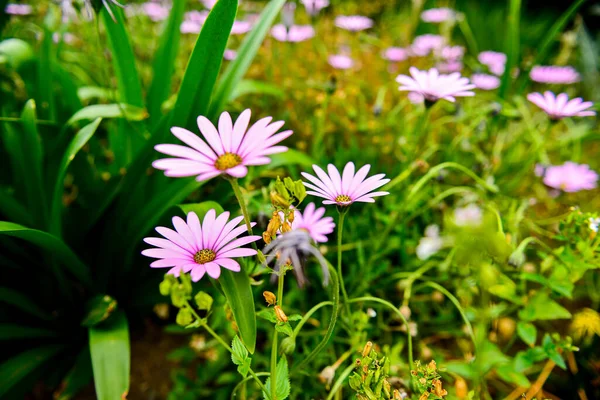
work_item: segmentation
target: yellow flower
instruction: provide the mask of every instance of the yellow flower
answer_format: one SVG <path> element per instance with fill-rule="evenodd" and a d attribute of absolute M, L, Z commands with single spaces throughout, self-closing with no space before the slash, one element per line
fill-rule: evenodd
<path fill-rule="evenodd" d="M 597 312 L 589 308 L 584 308 L 584 309 L 575 314 L 572 321 L 571 326 L 571 331 L 573 335 L 576 340 L 580 340 L 586 337 L 592 337 L 594 334 L 600 336 L 600 314 Z"/>

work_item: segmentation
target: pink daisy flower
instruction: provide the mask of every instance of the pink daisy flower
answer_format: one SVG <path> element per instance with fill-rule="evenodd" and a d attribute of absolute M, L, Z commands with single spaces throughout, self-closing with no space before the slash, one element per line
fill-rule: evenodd
<path fill-rule="evenodd" d="M 473 74 L 470 79 L 473 84 L 479 89 L 484 90 L 493 90 L 499 87 L 501 82 L 499 78 L 493 75 L 483 74 Z"/>
<path fill-rule="evenodd" d="M 250 22 L 246 21 L 239 21 L 235 20 L 233 24 L 231 32 L 232 35 L 237 35 L 244 34 L 248 32 L 252 29 L 252 25 Z"/>
<path fill-rule="evenodd" d="M 355 164 L 349 161 L 346 165 L 341 176 L 337 168 L 331 164 L 328 165 L 328 174 L 317 165 L 313 165 L 313 169 L 319 178 L 304 172 L 301 173 L 311 183 L 303 182 L 306 187 L 312 190 L 306 193 L 319 197 L 325 198 L 322 204 L 336 204 L 340 206 L 348 206 L 355 202 L 367 202 L 372 203 L 376 200 L 372 198 L 389 194 L 387 191 L 372 192 L 390 181 L 390 179 L 383 179 L 386 174 L 378 174 L 365 179 L 370 169 L 370 165 L 366 165 L 361 168 L 355 173 Z"/>
<path fill-rule="evenodd" d="M 5 10 L 4 10 L 6 14 L 15 15 L 27 15 L 31 14 L 33 10 L 31 6 L 26 4 L 16 4 L 10 3 L 6 5 Z"/>
<path fill-rule="evenodd" d="M 465 48 L 461 46 L 445 46 L 439 50 L 439 56 L 444 59 L 447 60 L 459 60 L 463 58 L 465 52 Z"/>
<path fill-rule="evenodd" d="M 544 184 L 552 188 L 561 190 L 565 192 L 575 192 L 583 190 L 590 190 L 597 187 L 598 175 L 595 171 L 591 170 L 588 165 L 571 162 L 565 162 L 563 165 L 547 167 L 544 172 L 543 179 Z"/>
<path fill-rule="evenodd" d="M 441 49 L 445 45 L 446 41 L 444 37 L 440 35 L 430 34 L 426 34 L 415 37 L 411 46 L 411 51 L 413 55 L 420 56 L 425 56 L 434 51 Z"/>
<path fill-rule="evenodd" d="M 235 59 L 237 55 L 237 51 L 229 49 L 226 49 L 224 52 L 224 56 L 223 54 L 224 59 L 230 61 Z"/>
<path fill-rule="evenodd" d="M 180 26 L 180 30 L 182 34 L 199 34 L 201 30 L 203 25 L 201 23 L 194 21 L 188 20 L 184 20 Z"/>
<path fill-rule="evenodd" d="M 348 56 L 339 54 L 340 55 L 332 55 L 328 56 L 328 62 L 333 68 L 343 70 L 351 69 L 355 64 L 352 58 Z"/>
<path fill-rule="evenodd" d="M 301 0 L 301 2 L 304 6 L 308 14 L 312 16 L 316 16 L 320 11 L 322 9 L 329 6 L 329 0 Z"/>
<path fill-rule="evenodd" d="M 407 59 L 409 54 L 407 50 L 403 48 L 397 47 L 390 47 L 385 50 L 383 54 L 383 58 L 389 61 L 394 62 L 398 62 L 403 61 Z"/>
<path fill-rule="evenodd" d="M 216 0 L 200 0 L 204 6 L 204 7 L 208 9 L 212 9 L 216 3 L 218 1 Z"/>
<path fill-rule="evenodd" d="M 276 133 L 285 123 L 281 121 L 271 123 L 272 117 L 263 118 L 258 121 L 248 128 L 251 114 L 249 109 L 242 112 L 234 124 L 229 113 L 223 112 L 219 118 L 218 129 L 204 116 L 199 116 L 197 120 L 198 126 L 206 142 L 195 134 L 185 129 L 177 127 L 171 128 L 171 132 L 188 146 L 169 144 L 160 144 L 154 147 L 157 151 L 176 158 L 159 159 L 153 162 L 153 167 L 165 171 L 165 175 L 171 177 L 180 177 L 197 176 L 196 181 L 203 181 L 224 174 L 237 178 L 245 177 L 248 171 L 247 166 L 268 164 L 270 160 L 267 155 L 288 151 L 286 146 L 274 146 L 292 134 L 291 130 Z"/>
<path fill-rule="evenodd" d="M 277 40 L 283 42 L 301 42 L 310 39 L 315 36 L 315 32 L 314 28 L 310 25 L 293 25 L 288 28 L 282 24 L 276 24 L 271 30 L 271 35 Z"/>
<path fill-rule="evenodd" d="M 549 91 L 545 91 L 543 95 L 539 93 L 531 93 L 527 95 L 527 99 L 542 109 L 552 119 L 558 120 L 567 117 L 579 116 L 580 117 L 596 115 L 596 111 L 587 110 L 594 105 L 590 101 L 584 102 L 582 98 L 577 98 L 570 100 L 567 94 L 563 93 L 556 95 Z"/>
<path fill-rule="evenodd" d="M 449 60 L 446 62 L 438 63 L 436 66 L 439 72 L 446 73 L 460 72 L 463 68 L 463 64 L 461 61 L 455 60 Z"/>
<path fill-rule="evenodd" d="M 373 20 L 367 17 L 358 15 L 354 15 L 350 16 L 339 16 L 335 18 L 335 26 L 342 29 L 354 32 L 365 30 L 371 28 L 374 24 Z"/>
<path fill-rule="evenodd" d="M 323 217 L 325 211 L 325 207 L 316 208 L 315 204 L 311 202 L 306 206 L 302 212 L 295 210 L 294 213 L 294 220 L 291 225 L 293 230 L 300 229 L 307 231 L 313 240 L 317 243 L 323 243 L 328 241 L 327 235 L 333 232 L 335 225 L 332 217 Z"/>
<path fill-rule="evenodd" d="M 487 66 L 499 64 L 505 65 L 507 61 L 507 57 L 506 54 L 500 52 L 490 51 L 484 51 L 478 54 L 478 58 L 479 62 Z"/>
<path fill-rule="evenodd" d="M 398 89 L 404 91 L 416 92 L 422 95 L 426 101 L 435 102 L 440 99 L 443 99 L 451 102 L 455 102 L 455 97 L 474 96 L 474 92 L 470 91 L 476 87 L 469 82 L 468 78 L 462 76 L 457 72 L 447 75 L 439 73 L 437 69 L 433 68 L 427 71 L 421 71 L 412 66 L 409 70 L 412 77 L 405 75 L 399 75 L 395 80 L 402 85 Z"/>
<path fill-rule="evenodd" d="M 181 274 L 190 272 L 193 281 L 197 283 L 207 272 L 210 277 L 215 279 L 219 278 L 222 267 L 238 273 L 241 269 L 239 263 L 232 258 L 252 256 L 257 254 L 256 250 L 240 247 L 259 240 L 261 236 L 246 236 L 241 238 L 237 237 L 247 231 L 247 225 L 238 226 L 243 220 L 243 216 L 237 217 L 228 222 L 230 212 L 225 212 L 217 216 L 215 210 L 211 209 L 207 212 L 201 224 L 197 215 L 192 212 L 188 213 L 186 221 L 179 217 L 174 217 L 172 220 L 175 230 L 164 227 L 157 227 L 156 231 L 165 238 L 144 238 L 145 242 L 156 247 L 142 251 L 143 255 L 158 259 L 149 265 L 153 268 L 170 268 L 168 273 L 177 276 Z"/>
<path fill-rule="evenodd" d="M 204 24 L 208 16 L 209 12 L 205 10 L 201 11 L 192 10 L 185 13 L 184 20 L 186 21 L 190 21 L 195 22 L 200 24 Z"/>
<path fill-rule="evenodd" d="M 455 11 L 449 8 L 441 7 L 443 8 L 435 8 L 426 10 L 421 13 L 421 18 L 424 22 L 433 23 L 439 23 L 447 21 L 451 21 L 455 19 L 456 15 Z"/>
<path fill-rule="evenodd" d="M 169 14 L 169 8 L 158 3 L 152 2 L 146 2 L 141 5 L 142 10 L 144 14 L 148 16 L 152 21 L 156 22 L 164 20 L 168 18 Z"/>
<path fill-rule="evenodd" d="M 571 84 L 580 81 L 580 75 L 572 66 L 535 66 L 530 70 L 530 77 L 534 82 L 553 84 Z"/>

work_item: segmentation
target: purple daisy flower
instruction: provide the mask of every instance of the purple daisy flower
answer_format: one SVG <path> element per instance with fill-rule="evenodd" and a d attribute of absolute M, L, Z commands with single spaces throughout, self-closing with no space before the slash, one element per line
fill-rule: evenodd
<path fill-rule="evenodd" d="M 446 41 L 444 37 L 440 35 L 430 34 L 426 34 L 415 37 L 411 46 L 411 54 L 418 56 L 425 56 L 429 54 L 433 51 L 436 51 L 440 49 L 445 45 Z"/>
<path fill-rule="evenodd" d="M 31 14 L 33 10 L 31 6 L 27 4 L 18 4 L 10 3 L 6 5 L 5 10 L 4 10 L 6 14 L 15 15 L 22 15 L 22 16 Z"/>
<path fill-rule="evenodd" d="M 335 26 L 342 29 L 354 32 L 365 30 L 371 28 L 374 24 L 373 20 L 367 17 L 358 15 L 354 15 L 350 16 L 339 16 L 335 18 Z"/>
<path fill-rule="evenodd" d="M 329 6 L 329 0 L 301 0 L 301 2 L 304 6 L 308 14 L 314 17 L 315 16 L 324 8 Z"/>
<path fill-rule="evenodd" d="M 567 117 L 579 116 L 580 117 L 596 115 L 596 111 L 587 110 L 594 105 L 590 101 L 584 102 L 582 98 L 577 98 L 570 100 L 567 94 L 563 93 L 556 95 L 549 91 L 545 91 L 543 95 L 539 93 L 531 93 L 527 95 L 527 99 L 542 109 L 552 119 L 558 120 Z"/>
<path fill-rule="evenodd" d="M 543 183 L 552 188 L 561 190 L 565 192 L 575 192 L 583 190 L 590 190 L 597 187 L 598 175 L 595 171 L 591 170 L 589 166 L 585 164 L 579 164 L 572 162 L 566 162 L 562 165 L 556 166 L 550 166 L 545 169 L 543 175 Z"/>
<path fill-rule="evenodd" d="M 328 56 L 328 62 L 333 68 L 343 70 L 351 69 L 355 64 L 353 59 L 350 57 L 345 55 L 339 54 L 337 55 L 332 55 Z"/>
<path fill-rule="evenodd" d="M 164 20 L 168 18 L 169 14 L 169 8 L 161 4 L 154 2 L 146 2 L 141 5 L 141 9 L 145 15 L 147 15 L 152 21 L 156 22 Z"/>
<path fill-rule="evenodd" d="M 441 7 L 443 8 L 435 8 L 426 10 L 421 13 L 421 18 L 424 22 L 433 23 L 438 23 L 455 20 L 456 16 L 456 12 L 449 8 Z"/>
<path fill-rule="evenodd" d="M 293 25 L 288 28 L 282 24 L 276 24 L 271 30 L 271 35 L 277 40 L 281 42 L 300 42 L 308 40 L 315 36 L 315 32 L 314 28 L 310 25 Z"/>
<path fill-rule="evenodd" d="M 313 240 L 317 243 L 323 243 L 328 241 L 327 235 L 333 232 L 335 225 L 332 217 L 323 217 L 325 211 L 325 207 L 316 208 L 315 204 L 311 202 L 312 203 L 307 204 L 303 211 L 301 212 L 297 210 L 294 211 L 294 220 L 291 225 L 293 230 L 299 229 L 307 231 Z"/>
<path fill-rule="evenodd" d="M 390 47 L 385 50 L 382 57 L 388 61 L 394 62 L 398 62 L 403 61 L 407 59 L 409 55 L 409 53 L 406 49 L 398 47 Z"/>
<path fill-rule="evenodd" d="M 473 74 L 470 79 L 473 84 L 479 89 L 484 90 L 493 90 L 499 87 L 501 82 L 499 78 L 493 75 L 483 74 Z"/>
<path fill-rule="evenodd" d="M 250 22 L 246 21 L 239 21 L 235 20 L 233 24 L 231 32 L 231 35 L 237 35 L 244 34 L 248 32 L 252 29 L 252 25 Z"/>
<path fill-rule="evenodd" d="M 192 212 L 188 213 L 186 221 L 179 217 L 174 217 L 172 220 L 175 230 L 164 227 L 157 227 L 156 231 L 165 238 L 158 238 L 151 237 L 143 239 L 145 242 L 156 247 L 142 251 L 143 255 L 158 259 L 149 265 L 153 268 L 170 268 L 168 273 L 177 276 L 181 274 L 190 272 L 193 281 L 197 282 L 206 274 L 215 279 L 219 278 L 222 267 L 238 273 L 241 269 L 239 263 L 232 258 L 252 256 L 257 254 L 257 250 L 240 247 L 259 240 L 261 236 L 246 236 L 241 238 L 237 237 L 247 231 L 247 225 L 238 226 L 243 220 L 243 215 L 228 221 L 230 213 L 225 212 L 217 216 L 215 210 L 211 209 L 207 212 L 201 224 L 197 215 Z"/>
<path fill-rule="evenodd" d="M 248 171 L 247 166 L 268 164 L 271 160 L 266 156 L 287 151 L 287 147 L 275 145 L 293 134 L 291 130 L 276 133 L 285 123 L 281 121 L 271 123 L 272 117 L 263 118 L 249 127 L 251 113 L 248 108 L 240 114 L 234 125 L 228 112 L 223 112 L 219 118 L 218 129 L 204 116 L 199 116 L 197 120 L 198 126 L 206 142 L 195 134 L 185 129 L 177 127 L 171 128 L 171 132 L 188 146 L 169 144 L 160 144 L 154 147 L 157 151 L 176 158 L 159 159 L 153 162 L 153 167 L 165 171 L 165 175 L 171 177 L 180 177 L 197 176 L 196 181 L 203 181 L 224 174 L 237 178 L 245 177 Z"/>
<path fill-rule="evenodd" d="M 530 77 L 534 82 L 553 84 L 572 84 L 580 81 L 580 75 L 572 66 L 535 66 L 530 70 Z"/>
<path fill-rule="evenodd" d="M 390 193 L 381 191 L 377 192 L 372 192 L 390 181 L 390 179 L 384 179 L 385 174 L 378 174 L 365 179 L 370 169 L 370 165 L 366 165 L 361 168 L 355 173 L 355 166 L 353 162 L 346 163 L 346 165 L 341 176 L 336 166 L 328 164 L 328 174 L 317 165 L 313 165 L 313 169 L 319 178 L 302 171 L 302 175 L 311 183 L 303 182 L 306 187 L 312 190 L 306 193 L 319 197 L 325 198 L 322 204 L 336 204 L 340 206 L 348 206 L 355 202 L 366 202 L 371 203 L 375 202 L 374 197 L 386 195 Z"/>
<path fill-rule="evenodd" d="M 462 76 L 457 72 L 447 75 L 439 73 L 437 69 L 433 68 L 427 71 L 421 71 L 412 66 L 409 70 L 412 76 L 400 75 L 395 80 L 401 84 L 399 90 L 419 93 L 424 97 L 426 101 L 435 102 L 440 99 L 443 99 L 451 102 L 455 102 L 455 97 L 474 96 L 474 92 L 470 91 L 476 87 L 469 82 L 468 78 Z"/>

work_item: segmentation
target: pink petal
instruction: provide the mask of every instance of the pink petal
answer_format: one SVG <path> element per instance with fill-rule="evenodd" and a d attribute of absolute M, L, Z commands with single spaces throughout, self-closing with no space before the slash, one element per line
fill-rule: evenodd
<path fill-rule="evenodd" d="M 222 267 L 235 272 L 240 272 L 241 270 L 240 264 L 236 261 L 232 259 L 226 258 L 218 258 L 213 261 Z"/>
<path fill-rule="evenodd" d="M 241 257 L 252 256 L 257 254 L 257 251 L 253 249 L 245 248 L 236 248 L 238 249 L 231 250 L 225 253 L 221 254 L 220 253 L 220 258 L 230 258 Z"/>
<path fill-rule="evenodd" d="M 216 218 L 216 212 L 214 209 L 210 209 L 204 217 L 202 224 L 202 249 L 211 249 L 214 244 L 215 237 L 212 236 L 212 232 L 211 227 L 215 224 Z"/>
<path fill-rule="evenodd" d="M 197 265 L 191 270 L 191 274 L 192 281 L 196 282 L 200 280 L 204 275 L 206 272 L 205 266 L 203 265 Z"/>
<path fill-rule="evenodd" d="M 248 172 L 248 170 L 246 166 L 242 165 L 238 165 L 238 166 L 231 168 L 230 168 L 225 171 L 228 175 L 238 178 L 242 178 L 246 176 Z"/>
<path fill-rule="evenodd" d="M 225 153 L 221 139 L 217 130 L 211 122 L 207 118 L 203 116 L 198 116 L 197 121 L 198 127 L 210 146 L 211 146 L 219 156 Z"/>
<path fill-rule="evenodd" d="M 203 140 L 193 133 L 185 129 L 177 127 L 172 127 L 170 132 L 180 140 L 188 145 L 192 147 L 212 160 L 216 160 L 217 157 L 213 151 Z"/>
<path fill-rule="evenodd" d="M 261 236 L 253 235 L 255 236 L 248 236 L 240 238 L 237 239 L 232 241 L 223 247 L 218 251 L 224 253 L 230 250 L 235 248 L 240 247 L 246 244 L 257 241 L 261 239 Z"/>
<path fill-rule="evenodd" d="M 203 264 L 209 276 L 214 279 L 218 279 L 220 277 L 221 271 L 221 270 L 218 264 L 214 262 L 209 262 L 205 264 Z"/>
<path fill-rule="evenodd" d="M 220 117 L 218 123 L 218 130 L 223 146 L 224 152 L 231 152 L 231 148 L 233 129 L 233 123 L 230 114 L 227 112 L 223 112 Z"/>
<path fill-rule="evenodd" d="M 247 131 L 251 115 L 250 109 L 245 109 L 239 116 L 235 123 L 233 129 L 231 145 L 232 153 L 238 154 L 239 147 L 246 132 Z"/>

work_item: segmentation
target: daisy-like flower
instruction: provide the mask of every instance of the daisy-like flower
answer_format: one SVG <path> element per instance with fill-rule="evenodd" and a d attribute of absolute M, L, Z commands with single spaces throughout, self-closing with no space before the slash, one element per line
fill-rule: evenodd
<path fill-rule="evenodd" d="M 545 91 L 543 95 L 540 93 L 531 93 L 527 95 L 527 99 L 542 109 L 552 119 L 556 120 L 564 118 L 578 116 L 578 117 L 593 116 L 597 113 L 588 109 L 593 106 L 593 103 L 588 101 L 584 102 L 582 98 L 569 99 L 568 95 L 565 92 L 557 95 L 549 91 Z"/>
<path fill-rule="evenodd" d="M 340 206 L 348 206 L 355 202 L 362 202 L 375 203 L 374 197 L 387 195 L 390 192 L 379 191 L 374 193 L 373 191 L 388 183 L 391 179 L 384 179 L 385 174 L 378 174 L 365 179 L 370 169 L 370 165 L 366 165 L 361 168 L 355 173 L 355 166 L 353 162 L 346 163 L 346 165 L 341 176 L 337 168 L 331 164 L 328 165 L 328 174 L 317 165 L 313 165 L 313 169 L 317 175 L 317 177 L 304 172 L 301 174 L 311 183 L 303 182 L 306 187 L 312 189 L 306 193 L 319 197 L 324 198 L 323 204 L 336 204 Z"/>
<path fill-rule="evenodd" d="M 407 59 L 409 54 L 407 50 L 403 48 L 397 47 L 390 47 L 385 50 L 382 57 L 388 61 L 394 62 L 398 62 L 403 61 Z"/>
<path fill-rule="evenodd" d="M 478 54 L 478 58 L 479 62 L 484 65 L 489 66 L 499 64 L 505 65 L 507 61 L 507 57 L 506 54 L 500 52 L 490 51 L 484 51 Z"/>
<path fill-rule="evenodd" d="M 562 165 L 556 166 L 549 166 L 544 170 L 543 179 L 544 184 L 552 188 L 561 190 L 565 192 L 577 192 L 583 190 L 590 190 L 597 187 L 598 175 L 595 171 L 591 170 L 589 166 L 584 164 L 579 164 L 572 162 L 566 162 Z"/>
<path fill-rule="evenodd" d="M 237 55 L 237 53 L 235 50 L 227 49 L 224 52 L 224 56 L 223 54 L 224 59 L 230 61 L 235 59 Z"/>
<path fill-rule="evenodd" d="M 354 60 L 350 57 L 345 55 L 339 54 L 337 55 L 332 55 L 328 56 L 328 62 L 333 68 L 343 70 L 350 69 L 355 65 Z"/>
<path fill-rule="evenodd" d="M 411 46 L 411 51 L 413 55 L 420 56 L 425 56 L 432 52 L 441 49 L 445 45 L 446 41 L 444 37 L 440 35 L 430 34 L 426 34 L 415 37 Z"/>
<path fill-rule="evenodd" d="M 441 7 L 443 8 L 435 8 L 426 10 L 421 13 L 421 18 L 424 22 L 433 23 L 439 23 L 454 20 L 456 16 L 456 12 L 449 8 Z"/>
<path fill-rule="evenodd" d="M 15 15 L 28 15 L 32 13 L 32 8 L 30 5 L 26 4 L 18 4 L 10 3 L 6 5 L 5 10 L 4 10 L 6 14 Z"/>
<path fill-rule="evenodd" d="M 209 12 L 205 10 L 201 11 L 194 10 L 190 11 L 189 11 L 184 14 L 184 21 L 189 21 L 198 23 L 202 25 L 206 20 L 208 18 Z"/>
<path fill-rule="evenodd" d="M 164 20 L 168 18 L 169 14 L 169 8 L 161 4 L 154 2 L 146 2 L 141 5 L 141 9 L 145 15 L 147 15 L 152 21 L 156 22 Z"/>
<path fill-rule="evenodd" d="M 493 75 L 483 74 L 475 74 L 470 77 L 472 83 L 479 89 L 484 90 L 493 90 L 499 87 L 501 82 L 499 78 Z"/>
<path fill-rule="evenodd" d="M 445 46 L 439 50 L 439 56 L 444 59 L 447 60 L 459 60 L 463 58 L 465 50 L 465 48 L 461 46 Z"/>
<path fill-rule="evenodd" d="M 164 170 L 167 177 L 178 177 L 197 176 L 196 181 L 203 181 L 224 174 L 237 178 L 245 177 L 248 171 L 247 166 L 268 164 L 271 160 L 266 156 L 286 151 L 287 147 L 275 145 L 291 135 L 291 130 L 276 133 L 285 123 L 281 121 L 271 123 L 272 117 L 263 118 L 258 121 L 248 128 L 251 114 L 251 110 L 247 109 L 240 114 L 234 125 L 228 112 L 223 112 L 219 118 L 218 129 L 204 116 L 199 116 L 197 120 L 198 126 L 206 142 L 195 134 L 185 129 L 177 127 L 171 128 L 171 133 L 190 147 L 172 144 L 160 144 L 154 147 L 159 152 L 175 157 L 156 160 L 152 165 L 157 169 Z"/>
<path fill-rule="evenodd" d="M 180 32 L 183 34 L 199 34 L 201 31 L 203 24 L 195 21 L 189 20 L 185 20 L 181 23 L 180 28 Z"/>
<path fill-rule="evenodd" d="M 310 25 L 293 25 L 288 28 L 282 24 L 276 24 L 271 30 L 271 35 L 277 40 L 281 42 L 300 42 L 308 40 L 315 36 L 315 32 L 314 28 Z"/>
<path fill-rule="evenodd" d="M 374 23 L 373 20 L 367 17 L 358 15 L 353 15 L 351 16 L 339 16 L 335 18 L 335 25 L 339 28 L 353 32 L 356 32 L 368 29 L 372 27 Z"/>
<path fill-rule="evenodd" d="M 200 0 L 204 6 L 204 7 L 208 9 L 212 9 L 216 3 L 218 1 L 216 0 Z"/>
<path fill-rule="evenodd" d="M 304 6 L 308 14 L 314 17 L 315 16 L 320 12 L 320 10 L 324 8 L 329 6 L 329 0 L 301 0 L 301 2 Z"/>
<path fill-rule="evenodd" d="M 237 35 L 244 34 L 248 32 L 252 29 L 252 25 L 250 22 L 246 21 L 239 21 L 235 20 L 233 24 L 231 32 L 232 35 Z"/>
<path fill-rule="evenodd" d="M 580 75 L 572 66 L 535 66 L 530 70 L 530 77 L 534 82 L 553 84 L 572 84 L 580 81 Z"/>
<path fill-rule="evenodd" d="M 229 221 L 229 212 L 225 212 L 217 216 L 215 210 L 211 209 L 207 213 L 201 223 L 197 215 L 192 212 L 188 213 L 186 221 L 179 217 L 174 217 L 172 220 L 175 230 L 164 227 L 157 227 L 156 231 L 165 238 L 148 237 L 144 239 L 145 242 L 156 247 L 142 251 L 143 255 L 158 259 L 149 265 L 153 268 L 170 268 L 168 273 L 177 276 L 181 274 L 190 272 L 193 281 L 197 282 L 206 274 L 215 279 L 219 278 L 222 267 L 238 273 L 241 269 L 239 263 L 232 258 L 252 256 L 257 254 L 256 250 L 240 247 L 259 240 L 260 236 L 237 237 L 247 231 L 247 225 L 238 226 L 243 220 L 243 216 L 237 217 Z"/>
<path fill-rule="evenodd" d="M 316 208 L 315 204 L 311 202 L 306 206 L 302 212 L 294 209 L 294 219 L 291 225 L 292 230 L 298 229 L 307 231 L 313 240 L 317 243 L 323 243 L 328 241 L 327 235 L 333 232 L 335 225 L 332 217 L 323 217 L 325 211 L 325 207 Z"/>
<path fill-rule="evenodd" d="M 474 92 L 470 91 L 476 87 L 469 82 L 468 78 L 463 77 L 457 72 L 447 75 L 439 73 L 437 69 L 433 68 L 428 71 L 421 71 L 412 66 L 409 70 L 412 77 L 405 75 L 399 75 L 395 80 L 401 84 L 399 90 L 419 93 L 424 97 L 426 101 L 435 102 L 440 99 L 443 99 L 451 102 L 455 102 L 455 97 L 474 96 Z"/>
<path fill-rule="evenodd" d="M 439 63 L 435 67 L 440 71 L 438 72 L 447 73 L 460 72 L 463 68 L 463 64 L 461 61 L 455 60 L 448 60 L 450 61 Z"/>

